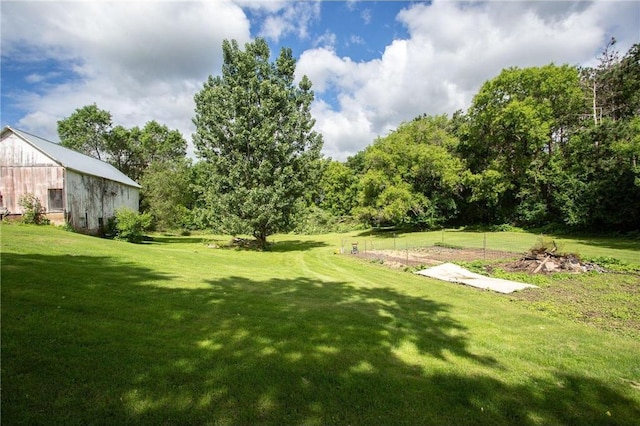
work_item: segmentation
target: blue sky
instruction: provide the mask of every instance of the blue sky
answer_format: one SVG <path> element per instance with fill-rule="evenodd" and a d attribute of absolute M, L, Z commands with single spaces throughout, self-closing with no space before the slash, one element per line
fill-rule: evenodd
<path fill-rule="evenodd" d="M 308 37 L 302 37 L 296 33 L 289 34 L 281 41 L 282 45 L 292 47 L 298 57 L 310 47 L 329 45 L 333 46 L 338 56 L 346 56 L 355 61 L 369 61 L 380 57 L 386 46 L 395 39 L 406 38 L 408 35 L 405 27 L 399 22 L 395 18 L 400 11 L 411 4 L 407 2 L 351 2 L 330 1 L 321 4 L 317 19 L 310 22 L 307 29 Z M 252 13 L 249 9 L 252 22 L 260 22 L 260 15 Z M 260 26 L 253 27 L 254 36 L 262 35 Z"/>
<path fill-rule="evenodd" d="M 297 76 L 309 75 L 317 97 L 312 107 L 317 130 L 324 135 L 326 155 L 342 161 L 407 120 L 422 114 L 450 114 L 459 109 L 466 110 L 482 83 L 496 76 L 504 67 L 556 64 L 591 65 L 610 37 L 616 36 L 618 50 L 624 54 L 632 44 L 640 42 L 640 1 L 515 1 L 461 2 L 438 0 L 432 2 L 372 1 L 259 1 L 255 0 L 185 1 L 33 2 L 27 1 L 1 1 L 1 124 L 14 126 L 57 141 L 56 122 L 83 106 L 94 103 L 112 113 L 114 123 L 130 127 L 154 120 L 180 130 L 189 141 L 192 133 L 193 97 L 209 74 L 220 73 L 222 40 L 235 38 L 241 45 L 257 37 L 265 37 L 276 55 L 281 47 L 290 47 L 298 60 Z"/>

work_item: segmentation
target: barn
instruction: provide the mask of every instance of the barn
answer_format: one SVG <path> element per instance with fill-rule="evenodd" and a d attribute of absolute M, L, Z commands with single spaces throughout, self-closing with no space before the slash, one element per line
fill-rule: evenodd
<path fill-rule="evenodd" d="M 46 210 L 46 215 L 52 223 L 59 224 L 68 223 L 76 230 L 91 233 L 97 233 L 110 217 L 114 216 L 116 210 L 120 208 L 129 208 L 138 212 L 140 185 L 109 164 L 26 132 L 6 126 L 0 134 L 0 211 L 11 216 L 23 214 L 22 208 L 18 204 L 20 197 L 24 194 L 31 193 L 37 197 Z"/>

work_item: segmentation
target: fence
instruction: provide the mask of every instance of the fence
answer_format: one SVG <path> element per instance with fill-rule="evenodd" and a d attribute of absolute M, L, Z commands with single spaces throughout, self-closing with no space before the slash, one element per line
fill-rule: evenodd
<path fill-rule="evenodd" d="M 354 254 L 359 256 L 386 262 L 393 262 L 409 266 L 414 266 L 445 261 L 461 260 L 468 261 L 513 258 L 521 256 L 539 243 L 543 236 L 528 233 L 510 232 L 470 232 L 451 229 L 423 233 L 399 233 L 395 232 L 381 233 L 363 233 L 357 236 L 342 239 L 340 251 L 345 254 Z"/>

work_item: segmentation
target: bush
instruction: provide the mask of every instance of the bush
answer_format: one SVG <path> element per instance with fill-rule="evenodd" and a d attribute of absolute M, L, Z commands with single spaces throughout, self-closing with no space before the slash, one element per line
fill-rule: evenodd
<path fill-rule="evenodd" d="M 116 228 L 117 221 L 115 216 L 108 217 L 106 223 L 104 223 L 100 231 L 102 237 L 105 238 L 115 238 L 117 235 L 117 226 Z"/>
<path fill-rule="evenodd" d="M 144 231 L 150 227 L 152 219 L 152 216 L 148 213 L 141 214 L 132 210 L 127 208 L 116 210 L 116 220 L 115 224 L 116 232 L 115 238 L 121 240 L 125 240 L 129 242 L 136 243 L 142 242 L 144 238 Z"/>
<path fill-rule="evenodd" d="M 29 193 L 25 193 L 19 198 L 18 205 L 23 208 L 23 212 L 22 221 L 27 224 L 45 225 L 50 223 L 48 218 L 45 215 L 46 210 L 37 197 L 33 194 Z"/>

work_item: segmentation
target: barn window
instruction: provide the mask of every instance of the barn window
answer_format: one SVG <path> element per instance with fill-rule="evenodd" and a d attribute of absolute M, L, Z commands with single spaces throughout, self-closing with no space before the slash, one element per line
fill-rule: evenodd
<path fill-rule="evenodd" d="M 49 203 L 49 211 L 63 211 L 63 189 L 48 189 Z"/>

